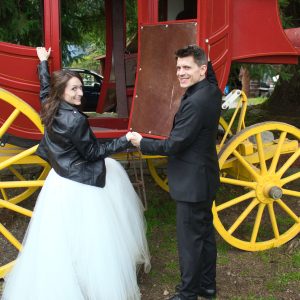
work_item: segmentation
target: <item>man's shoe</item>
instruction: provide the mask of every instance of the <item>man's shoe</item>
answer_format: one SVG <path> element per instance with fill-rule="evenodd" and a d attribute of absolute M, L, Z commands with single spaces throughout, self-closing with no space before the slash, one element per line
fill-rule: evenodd
<path fill-rule="evenodd" d="M 216 297 L 216 290 L 214 289 L 210 289 L 200 288 L 198 295 L 201 297 L 205 298 L 206 299 L 215 299 Z"/>
<path fill-rule="evenodd" d="M 178 293 L 180 292 L 181 287 L 181 283 L 180 283 L 176 285 L 175 288 L 175 292 Z"/>

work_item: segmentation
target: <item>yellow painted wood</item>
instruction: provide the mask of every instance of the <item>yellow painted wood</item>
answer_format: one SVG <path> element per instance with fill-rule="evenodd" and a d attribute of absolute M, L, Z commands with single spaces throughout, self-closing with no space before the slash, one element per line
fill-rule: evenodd
<path fill-rule="evenodd" d="M 7 144 L 3 147 L 0 147 L 0 170 L 1 172 L 5 171 L 6 177 L 12 178 L 10 182 L 6 179 L 0 181 L 0 198 L 4 198 L 4 200 L 0 199 L 0 209 L 7 209 L 16 213 L 31 217 L 32 212 L 16 204 L 31 196 L 36 190 L 42 186 L 47 175 L 51 167 L 42 159 L 35 155 L 37 145 L 29 149 L 25 149 L 12 145 Z M 3 123 L 0 127 L 0 138 L 7 132 L 19 115 L 23 115 L 27 117 L 42 134 L 44 129 L 38 113 L 33 108 L 20 98 L 9 92 L 1 88 L 0 89 L 0 108 L 1 106 L 1 102 L 5 102 L 9 104 L 12 112 Z M 22 248 L 21 244 L 5 226 L 6 225 L 0 223 L 0 233 L 8 242 L 19 250 Z M 37 176 L 36 180 L 26 180 L 21 171 L 25 167 L 29 168 L 34 167 L 38 167 L 39 172 Z M 9 271 L 15 262 L 11 262 L 0 267 L 0 278 L 4 277 Z M 9 188 L 14 190 L 13 196 L 7 192 Z"/>
<path fill-rule="evenodd" d="M 238 191 L 227 196 L 228 200 L 219 202 L 217 198 L 213 206 L 214 224 L 216 229 L 226 241 L 235 247 L 249 251 L 260 251 L 280 246 L 295 237 L 300 231 L 300 219 L 290 198 L 286 199 L 288 195 L 300 199 L 300 193 L 298 189 L 299 183 L 292 188 L 284 186 L 300 179 L 300 170 L 296 163 L 300 156 L 300 130 L 292 125 L 278 122 L 264 122 L 244 129 L 231 139 L 219 153 L 219 164 L 221 172 L 221 185 L 227 186 Z M 252 154 L 243 156 L 238 150 L 240 145 L 246 141 L 253 143 L 253 136 L 255 141 Z M 237 219 L 229 222 L 225 219 L 231 208 L 242 211 Z M 259 233 L 265 222 L 269 222 L 271 231 L 269 237 L 260 238 Z M 263 132 L 272 132 L 280 138 L 273 141 L 263 142 Z M 269 193 L 272 187 L 276 187 L 282 191 L 282 197 L 274 200 Z M 289 224 L 281 228 L 276 214 L 280 214 L 289 219 Z M 249 237 L 238 233 L 239 229 L 245 225 L 250 228 Z M 249 217 L 255 215 L 254 220 L 249 223 Z M 292 175 L 288 172 L 292 168 Z"/>

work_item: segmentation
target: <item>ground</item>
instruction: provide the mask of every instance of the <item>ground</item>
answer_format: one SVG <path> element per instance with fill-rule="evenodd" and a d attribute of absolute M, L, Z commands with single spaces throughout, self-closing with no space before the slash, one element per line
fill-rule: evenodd
<path fill-rule="evenodd" d="M 218 255 L 217 268 L 217 279 L 218 299 L 243 300 L 251 300 L 264 299 L 269 300 L 278 299 L 293 300 L 300 299 L 300 290 L 299 286 L 300 278 L 300 243 L 299 237 L 281 247 L 260 252 L 248 252 L 239 250 L 229 245 L 217 234 Z M 175 232 L 175 206 L 168 194 L 159 189 L 152 183 L 152 179 L 148 178 L 147 185 L 149 205 L 149 209 L 146 213 L 150 231 L 149 242 L 152 258 L 152 269 L 150 274 L 141 274 L 139 278 L 142 295 L 142 300 L 153 300 L 166 299 L 173 293 L 175 285 L 179 282 L 178 261 Z"/>
<path fill-rule="evenodd" d="M 300 299 L 300 290 L 299 286 L 300 278 L 300 241 L 298 237 L 281 247 L 260 252 L 248 252 L 239 250 L 229 245 L 217 234 L 218 255 L 217 268 L 217 277 L 218 299 L 243 300 L 257 300 L 261 299 L 271 300 L 276 299 L 293 300 Z M 140 271 L 139 276 L 139 283 L 142 295 L 142 300 L 162 300 L 167 299 L 173 293 L 175 285 L 179 282 L 178 261 L 175 232 L 175 206 L 168 193 L 164 192 L 155 184 L 150 176 L 145 176 L 148 203 L 149 207 L 146 213 L 146 217 L 148 225 L 148 237 L 152 260 L 152 269 L 150 273 L 146 274 Z M 15 223 L 19 231 L 25 223 L 21 220 Z M 33 205 L 35 199 L 29 199 L 25 205 L 29 207 Z M 5 221 L 9 221 L 8 214 Z"/>
<path fill-rule="evenodd" d="M 223 240 L 221 236 L 217 234 L 218 257 L 217 262 L 217 281 L 218 299 L 243 300 L 293 300 L 300 299 L 300 240 L 299 236 L 280 247 L 258 252 L 251 252 L 243 251 L 233 247 Z M 148 226 L 148 238 L 152 261 L 152 268 L 149 274 L 145 274 L 142 270 L 138 273 L 138 278 L 143 300 L 165 300 L 173 294 L 175 285 L 179 282 L 179 273 L 175 231 L 175 205 L 170 196 L 156 185 L 150 175 L 146 172 L 145 179 L 148 205 L 148 209 L 145 213 Z M 0 209 L 0 220 L 21 238 L 28 220 L 17 218 L 12 214 Z M 286 122 L 287 116 L 274 116 L 266 115 L 262 109 L 253 106 L 249 111 L 249 115 L 252 119 L 252 123 L 268 120 L 273 120 Z M 0 265 L 11 260 L 16 253 L 0 249 L 1 253 L 0 260 Z M 37 194 L 23 202 L 25 207 L 32 208 Z M 300 128 L 299 117 L 288 116 L 289 122 Z M 299 197 L 296 203 L 298 213 L 300 208 Z M 228 219 L 236 217 L 233 215 L 228 215 Z M 0 282 L 0 296 L 1 294 L 2 282 Z"/>

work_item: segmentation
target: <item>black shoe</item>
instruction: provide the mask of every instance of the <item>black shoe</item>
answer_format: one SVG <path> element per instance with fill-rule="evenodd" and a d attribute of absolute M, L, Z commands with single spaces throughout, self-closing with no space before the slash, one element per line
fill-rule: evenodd
<path fill-rule="evenodd" d="M 216 290 L 214 289 L 210 289 L 200 288 L 199 292 L 198 293 L 199 296 L 204 298 L 207 299 L 215 299 L 216 297 Z"/>
<path fill-rule="evenodd" d="M 181 288 L 181 283 L 180 283 L 176 285 L 175 288 L 175 292 L 178 293 L 180 292 Z"/>

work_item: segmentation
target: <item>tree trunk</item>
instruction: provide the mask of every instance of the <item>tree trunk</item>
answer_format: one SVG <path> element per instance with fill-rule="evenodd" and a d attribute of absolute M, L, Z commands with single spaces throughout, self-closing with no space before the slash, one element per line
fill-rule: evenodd
<path fill-rule="evenodd" d="M 246 95 L 248 98 L 250 94 L 250 74 L 248 69 L 247 66 L 241 66 L 240 71 L 239 78 L 242 83 L 242 90 Z"/>
<path fill-rule="evenodd" d="M 293 65 L 285 67 L 288 73 L 292 74 L 291 78 L 287 80 L 282 79 L 282 75 L 279 79 L 272 94 L 269 99 L 267 104 L 269 110 L 276 112 L 280 112 L 299 113 L 300 111 L 300 63 L 297 65 Z"/>

